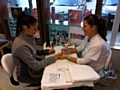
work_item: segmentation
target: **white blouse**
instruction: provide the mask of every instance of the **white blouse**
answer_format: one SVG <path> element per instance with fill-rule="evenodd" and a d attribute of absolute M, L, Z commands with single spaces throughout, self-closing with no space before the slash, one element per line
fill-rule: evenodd
<path fill-rule="evenodd" d="M 76 48 L 79 53 L 81 50 L 82 54 L 82 58 L 78 58 L 77 61 L 78 64 L 87 64 L 92 67 L 96 70 L 99 70 L 103 68 L 107 59 L 107 56 L 108 58 L 110 52 L 110 48 L 108 44 L 106 44 L 108 43 L 104 41 L 99 34 L 95 35 L 92 39 L 91 37 L 90 42 L 88 42 L 88 37 L 86 37 L 84 41 L 81 45 Z"/>

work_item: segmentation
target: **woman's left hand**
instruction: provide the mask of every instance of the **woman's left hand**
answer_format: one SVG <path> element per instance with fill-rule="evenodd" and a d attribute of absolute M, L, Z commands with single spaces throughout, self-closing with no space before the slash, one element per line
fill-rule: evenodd
<path fill-rule="evenodd" d="M 49 50 L 49 54 L 54 54 L 55 52 L 54 48 L 53 48 Z"/>

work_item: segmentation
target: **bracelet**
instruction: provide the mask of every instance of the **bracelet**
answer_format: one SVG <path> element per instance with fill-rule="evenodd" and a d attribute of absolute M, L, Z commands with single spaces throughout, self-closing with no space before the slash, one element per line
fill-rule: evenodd
<path fill-rule="evenodd" d="M 69 54 L 68 59 L 70 61 L 71 56 Z"/>

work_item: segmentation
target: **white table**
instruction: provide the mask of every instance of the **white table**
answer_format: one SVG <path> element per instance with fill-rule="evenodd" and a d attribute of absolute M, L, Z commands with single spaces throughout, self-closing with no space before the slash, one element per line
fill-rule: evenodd
<path fill-rule="evenodd" d="M 72 82 L 71 75 L 73 74 L 70 74 L 71 69 L 69 69 L 73 67 L 71 66 L 79 67 L 79 66 L 82 67 L 81 70 L 87 69 L 91 69 L 92 68 L 86 65 L 80 65 L 78 66 L 78 64 L 76 64 L 67 60 L 57 60 L 56 62 L 46 67 L 44 71 L 42 80 L 41 82 L 41 86 L 42 90 L 47 90 L 56 89 L 67 88 L 81 86 L 89 86 L 93 87 L 94 85 L 93 80 L 88 80 L 90 81 L 85 80 L 77 82 L 76 83 Z M 49 80 L 51 72 L 53 74 L 60 75 L 60 76 L 57 81 L 58 82 L 48 82 L 51 80 Z M 92 74 L 92 77 L 93 75 L 96 79 L 97 80 L 100 78 L 98 74 L 93 70 L 92 71 L 90 74 Z M 64 47 L 62 46 L 57 46 L 56 48 L 55 46 L 56 53 L 60 52 L 62 50 L 60 49 Z M 74 74 L 78 76 L 80 74 L 76 72 L 72 75 L 74 75 Z M 77 58 L 77 55 L 75 54 L 71 54 L 71 56 L 76 56 Z M 83 71 L 83 73 L 82 78 L 86 72 Z M 67 80 L 66 77 L 66 71 L 67 73 Z M 60 68 L 60 67 L 64 67 L 65 68 Z M 45 47 L 44 48 L 45 50 Z"/>

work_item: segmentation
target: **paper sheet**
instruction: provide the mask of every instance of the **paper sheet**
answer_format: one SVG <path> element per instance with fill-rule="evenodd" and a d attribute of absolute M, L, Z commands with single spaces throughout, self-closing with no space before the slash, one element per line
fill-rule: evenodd
<path fill-rule="evenodd" d="M 53 84 L 59 84 L 64 82 L 63 77 L 63 73 L 55 72 L 45 72 L 41 82 L 43 83 L 50 84 L 48 83 Z"/>
<path fill-rule="evenodd" d="M 64 73 L 66 83 L 68 83 L 72 82 L 69 71 L 67 70 L 65 70 Z"/>

